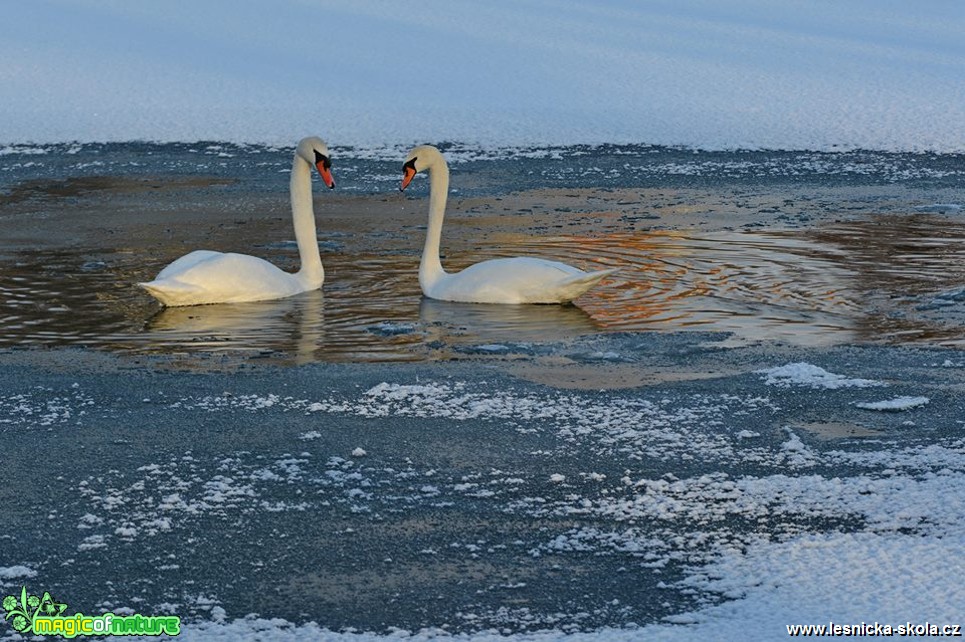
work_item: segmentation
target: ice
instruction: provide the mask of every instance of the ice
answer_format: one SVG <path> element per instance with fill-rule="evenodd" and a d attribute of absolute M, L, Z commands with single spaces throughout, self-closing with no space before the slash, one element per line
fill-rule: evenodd
<path fill-rule="evenodd" d="M 0 567 L 0 580 L 11 580 L 36 577 L 37 573 L 35 570 L 23 565 L 13 565 L 15 566 L 4 567 Z"/>
<path fill-rule="evenodd" d="M 859 408 L 878 411 L 890 411 L 894 412 L 907 410 L 925 405 L 931 400 L 927 397 L 921 396 L 901 396 L 892 399 L 874 402 L 861 402 L 854 404 Z"/>
<path fill-rule="evenodd" d="M 915 207 L 915 211 L 926 213 L 959 213 L 962 209 L 962 205 L 958 204 L 944 203 L 937 203 L 935 204 Z"/>
<path fill-rule="evenodd" d="M 417 327 L 414 323 L 403 323 L 381 322 L 370 326 L 365 329 L 374 334 L 387 337 L 413 333 Z"/>
<path fill-rule="evenodd" d="M 944 581 L 948 560 L 961 558 L 965 551 L 961 536 L 950 540 L 926 539 L 914 541 L 892 536 L 835 534 L 802 538 L 786 544 L 763 544 L 752 546 L 746 554 L 727 555 L 692 581 L 743 598 L 692 615 L 697 627 L 689 628 L 694 639 L 703 638 L 697 632 L 703 629 L 714 639 L 774 640 L 783 637 L 784 625 L 799 623 L 826 624 L 829 620 L 840 623 L 881 622 L 904 625 L 912 614 L 913 623 L 935 622 L 954 623 L 961 617 L 955 606 L 963 603 L 965 591 Z M 741 622 L 774 622 L 768 630 L 755 627 L 740 631 Z"/>
<path fill-rule="evenodd" d="M 873 0 L 765 3 L 758 0 L 629 3 L 618 0 L 587 3 L 452 2 L 429 0 L 404 10 L 378 0 L 351 2 L 283 0 L 269 4 L 204 0 L 174 12 L 162 3 L 49 1 L 0 3 L 0 58 L 8 62 L 4 69 L 4 153 L 12 144 L 81 141 L 155 140 L 260 142 L 289 145 L 306 133 L 319 133 L 339 144 L 370 147 L 461 140 L 469 149 L 510 145 L 630 142 L 709 148 L 864 149 L 959 151 L 965 149 L 965 90 L 962 86 L 965 16 L 954 2 L 880 3 Z M 213 157 L 230 155 L 232 150 L 211 149 Z"/>
<path fill-rule="evenodd" d="M 514 640 L 766 640 L 782 638 L 787 624 L 839 622 L 954 622 L 965 590 L 947 563 L 965 555 L 965 441 L 956 433 L 920 442 L 880 437 L 860 443 L 845 439 L 830 446 L 792 428 L 767 428 L 782 413 L 774 400 L 690 390 L 618 394 L 507 388 L 502 381 L 387 377 L 381 383 L 337 392 L 320 385 L 291 396 L 286 385 L 267 383 L 258 392 L 231 390 L 215 395 L 163 395 L 172 402 L 156 409 L 207 422 L 215 412 L 227 418 L 242 412 L 269 426 L 281 415 L 302 421 L 287 433 L 303 454 L 237 451 L 221 456 L 210 469 L 197 454 L 178 452 L 126 471 L 114 469 L 89 474 L 75 486 L 76 521 L 67 525 L 77 555 L 96 558 L 166 538 L 180 539 L 204 524 L 224 525 L 255 516 L 310 515 L 323 510 L 382 517 L 388 508 L 406 517 L 472 497 L 515 519 L 564 527 L 531 533 L 511 542 L 483 535 L 430 548 L 419 542 L 418 554 L 442 558 L 453 548 L 475 559 L 517 547 L 519 556 L 553 562 L 577 555 L 607 560 L 619 555 L 625 573 L 660 573 L 677 566 L 657 590 L 701 597 L 691 606 L 643 627 L 588 629 L 569 635 L 588 615 L 580 611 L 549 612 L 516 605 L 481 608 L 465 615 L 474 632 L 454 635 L 445 631 L 335 632 L 319 624 L 235 613 L 209 594 L 171 595 L 157 609 L 184 615 L 184 640 Z M 356 417 L 389 432 L 397 422 L 383 418 L 414 418 L 413 425 L 445 422 L 452 430 L 490 430 L 495 438 L 519 431 L 541 431 L 545 450 L 526 451 L 541 464 L 524 471 L 469 462 L 456 476 L 436 462 L 420 465 L 415 457 L 387 465 L 382 452 L 367 453 L 354 443 L 327 451 L 324 439 L 332 429 L 305 431 L 342 416 Z M 799 361 L 757 373 L 774 379 L 775 395 L 812 402 L 836 387 L 863 388 L 878 382 L 833 373 Z M 0 568 L 6 586 L 47 570 L 21 559 L 22 566 Z M 535 584 L 510 573 L 498 583 L 501 590 L 523 592 Z M 27 407 L 46 408 L 45 397 L 64 398 L 63 390 L 51 388 L 30 398 Z M 878 403 L 905 408 L 922 407 L 924 397 L 895 397 Z M 563 462 L 585 451 L 606 458 L 567 468 Z M 604 474 L 598 464 L 615 458 L 628 463 Z M 696 468 L 676 465 L 686 456 L 699 462 Z M 166 557 L 159 569 L 179 568 Z M 673 462 L 659 473 L 656 462 Z M 945 364 L 930 356 L 936 370 Z M 86 395 L 70 403 L 88 403 Z"/>
<path fill-rule="evenodd" d="M 799 362 L 769 369 L 759 370 L 758 373 L 765 375 L 765 384 L 782 387 L 803 386 L 813 388 L 836 389 L 854 387 L 860 388 L 878 386 L 884 386 L 884 382 L 857 378 L 849 378 L 843 375 L 831 373 L 817 366 L 804 362 Z"/>
<path fill-rule="evenodd" d="M 42 155 L 50 153 L 49 149 L 42 147 L 22 145 L 7 145 L 0 148 L 0 156 L 16 154 L 19 155 Z"/>

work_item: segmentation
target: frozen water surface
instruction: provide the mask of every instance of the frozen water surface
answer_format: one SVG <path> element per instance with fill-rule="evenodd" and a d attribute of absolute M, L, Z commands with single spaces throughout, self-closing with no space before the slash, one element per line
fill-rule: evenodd
<path fill-rule="evenodd" d="M 965 16 L 956 2 L 654 2 L 426 1 L 401 7 L 375 0 L 253 3 L 202 0 L 172 11 L 168 3 L 52 0 L 0 4 L 3 116 L 0 138 L 0 344 L 4 349 L 0 378 L 0 588 L 48 590 L 76 610 L 179 614 L 188 640 L 663 640 L 775 640 L 793 623 L 961 624 L 965 596 L 956 561 L 965 558 L 963 363 L 958 351 L 965 327 L 964 264 Z M 329 278 L 324 291 L 276 303 L 163 311 L 131 286 L 203 240 L 294 266 L 286 203 L 293 140 L 316 132 L 331 141 L 339 193 L 387 204 L 366 223 L 319 219 L 319 238 Z M 410 145 L 438 143 L 452 163 L 454 196 L 445 236 L 447 266 L 521 252 L 621 270 L 571 308 L 493 308 L 421 301 L 414 277 L 424 226 L 425 182 L 398 197 L 399 162 Z M 153 369 L 142 353 L 168 354 L 173 364 L 225 353 L 305 364 L 300 368 L 261 368 L 242 358 L 236 375 L 218 374 L 220 358 L 195 375 Z M 193 212 L 229 214 L 183 231 L 177 223 Z M 89 346 L 100 351 L 6 350 L 14 346 Z M 65 228 L 55 248 L 44 244 L 50 220 Z"/>
<path fill-rule="evenodd" d="M 127 370 L 122 390 L 111 375 L 53 374 L 24 383 L 13 369 L 0 372 L 5 439 L 6 468 L 18 491 L 0 514 L 5 562 L 0 581 L 7 593 L 25 582 L 57 588 L 69 601 L 103 610 L 176 613 L 186 619 L 188 639 L 375 639 L 398 627 L 417 640 L 434 635 L 467 640 L 510 633 L 520 639 L 554 639 L 579 632 L 577 639 L 691 639 L 706 632 L 720 639 L 772 639 L 785 633 L 784 624 L 836 621 L 956 622 L 964 593 L 948 562 L 965 554 L 965 454 L 958 396 L 945 385 L 962 372 L 940 365 L 941 350 L 875 352 L 844 347 L 823 352 L 817 361 L 776 361 L 764 350 L 717 347 L 722 335 L 626 335 L 589 339 L 579 350 L 620 354 L 640 364 L 674 363 L 676 368 L 730 370 L 733 374 L 622 391 L 554 390 L 469 364 L 401 365 L 382 371 L 356 365 L 318 365 L 216 377 Z M 873 429 L 874 437 L 815 439 L 815 420 L 824 417 Z M 799 374 L 791 386 L 770 385 L 748 363 L 770 364 L 766 372 Z M 812 382 L 870 381 L 872 376 L 888 379 L 887 386 L 813 386 Z M 869 412 L 886 398 L 902 412 Z M 21 511 L 31 511 L 34 528 L 20 529 Z M 760 631 L 741 631 L 750 622 L 760 623 Z M 42 465 L 28 455 L 43 449 Z"/>
<path fill-rule="evenodd" d="M 337 143 L 368 146 L 452 139 L 490 145 L 601 143 L 648 143 L 718 149 L 872 149 L 965 152 L 963 76 L 965 18 L 955 2 L 926 0 L 910 5 L 862 0 L 844 4 L 827 0 L 805 3 L 740 0 L 723 4 L 709 0 L 639 3 L 611 0 L 597 3 L 429 0 L 403 10 L 379 0 L 301 2 L 290 0 L 265 5 L 204 0 L 173 14 L 163 3 L 51 1 L 0 6 L 0 58 L 11 61 L 4 73 L 5 119 L 0 144 L 72 141 L 203 140 L 289 144 L 301 134 L 319 132 Z"/>

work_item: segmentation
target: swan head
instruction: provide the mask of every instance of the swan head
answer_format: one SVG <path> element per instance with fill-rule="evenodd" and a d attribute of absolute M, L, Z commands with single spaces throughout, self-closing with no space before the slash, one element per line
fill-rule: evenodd
<path fill-rule="evenodd" d="M 400 187 L 400 191 L 404 191 L 417 173 L 425 170 L 440 162 L 445 163 L 444 159 L 440 151 L 432 145 L 421 145 L 412 149 L 409 153 L 403 166 L 403 178 Z"/>
<path fill-rule="evenodd" d="M 314 136 L 304 138 L 300 141 L 296 149 L 296 156 L 301 158 L 307 162 L 310 166 L 314 165 L 317 169 L 326 186 L 331 189 L 335 187 L 335 183 L 331 171 L 331 164 L 329 151 L 325 142 L 321 139 Z"/>

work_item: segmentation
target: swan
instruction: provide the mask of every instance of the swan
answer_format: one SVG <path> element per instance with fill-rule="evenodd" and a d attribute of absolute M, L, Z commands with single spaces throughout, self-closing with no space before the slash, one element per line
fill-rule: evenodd
<path fill-rule="evenodd" d="M 418 172 L 428 169 L 430 184 L 429 215 L 427 234 L 419 269 L 419 281 L 423 294 L 428 298 L 450 301 L 476 303 L 519 304 L 525 303 L 564 304 L 574 300 L 616 269 L 608 269 L 588 273 L 560 262 L 528 257 L 500 258 L 477 263 L 457 273 L 447 273 L 442 267 L 439 253 L 441 234 L 449 186 L 449 171 L 446 161 L 437 148 L 429 145 L 420 145 L 410 151 L 403 167 L 403 178 L 399 189 L 403 192 Z"/>
<path fill-rule="evenodd" d="M 300 141 L 295 150 L 290 181 L 290 196 L 294 229 L 302 267 L 295 273 L 285 272 L 267 261 L 253 256 L 204 250 L 194 251 L 176 260 L 162 270 L 153 281 L 138 284 L 163 304 L 170 307 L 218 303 L 238 303 L 278 299 L 320 288 L 324 279 L 324 271 L 318 247 L 312 200 L 311 165 L 316 167 L 324 182 L 330 189 L 336 187 L 331 172 L 329 152 L 324 141 L 317 137 L 306 137 Z"/>

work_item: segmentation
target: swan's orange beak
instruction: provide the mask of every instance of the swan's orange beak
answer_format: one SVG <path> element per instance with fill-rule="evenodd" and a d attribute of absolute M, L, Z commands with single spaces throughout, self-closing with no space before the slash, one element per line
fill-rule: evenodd
<path fill-rule="evenodd" d="M 323 181 L 329 189 L 333 189 L 335 186 L 335 182 L 330 169 L 331 163 L 327 158 L 323 157 L 316 163 L 316 167 Z"/>
<path fill-rule="evenodd" d="M 414 158 L 413 160 L 405 164 L 403 168 L 404 175 L 400 187 L 400 191 L 404 191 L 411 182 L 416 174 L 415 163 Z"/>

